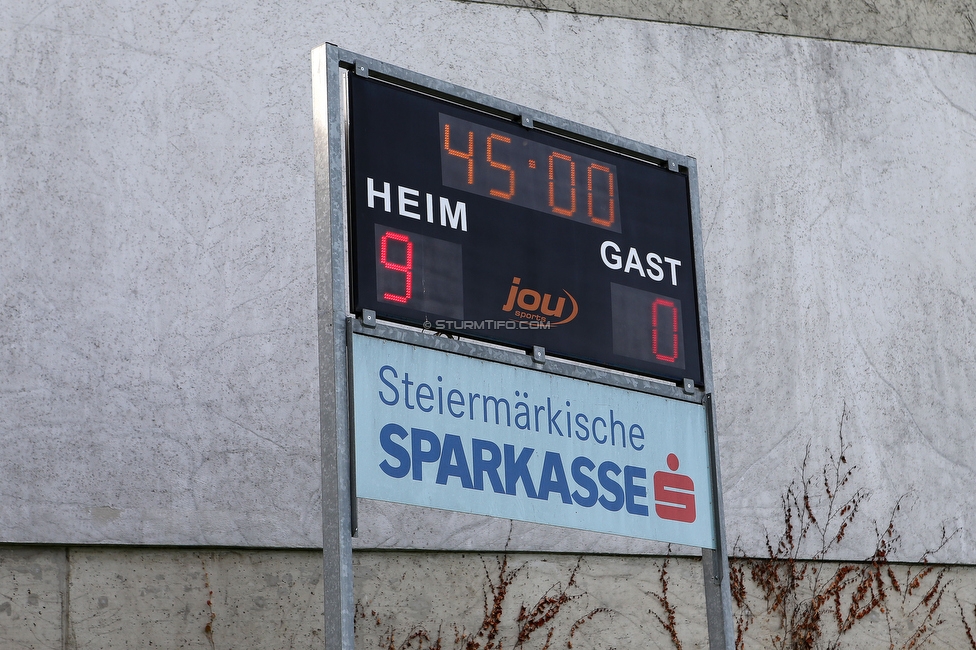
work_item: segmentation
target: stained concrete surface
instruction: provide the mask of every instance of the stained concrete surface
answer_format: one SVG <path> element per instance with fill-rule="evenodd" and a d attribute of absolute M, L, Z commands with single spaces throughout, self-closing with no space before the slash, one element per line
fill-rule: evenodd
<path fill-rule="evenodd" d="M 843 432 L 857 470 L 852 486 L 871 492 L 838 557 L 862 560 L 874 546 L 874 530 L 902 495 L 900 560 L 914 560 L 938 542 L 942 527 L 957 532 L 936 559 L 976 564 L 976 494 L 960 487 L 976 482 L 972 432 L 976 414 L 976 291 L 972 241 L 976 241 L 976 59 L 971 55 L 853 44 L 439 0 L 291 5 L 206 0 L 189 8 L 175 2 L 94 3 L 81 0 L 40 6 L 22 0 L 0 6 L 2 169 L 0 176 L 0 539 L 7 542 L 316 547 L 321 541 L 309 50 L 324 41 L 589 125 L 698 158 L 717 414 L 729 539 L 755 555 L 781 520 L 780 498 L 810 448 L 810 471 L 818 471 Z M 360 548 L 499 549 L 506 545 L 508 526 L 447 514 L 369 505 L 362 510 Z M 510 549 L 657 553 L 656 546 L 518 525 Z"/>
<path fill-rule="evenodd" d="M 72 551 L 70 635 L 78 647 L 141 647 L 310 648 L 322 646 L 323 608 L 321 554 L 301 551 L 272 551 L 260 552 L 160 550 L 118 551 L 92 548 Z"/>
<path fill-rule="evenodd" d="M 0 547 L 0 646 L 6 650 L 62 650 L 134 648 L 217 648 L 310 649 L 323 647 L 322 556 L 314 550 L 153 549 L 125 547 Z M 496 640 L 510 648 L 528 619 L 547 619 L 529 637 L 526 649 L 541 648 L 552 628 L 552 647 L 601 648 L 672 648 L 664 599 L 673 610 L 675 632 L 685 648 L 707 648 L 700 560 L 693 558 L 630 556 L 580 556 L 572 554 L 377 552 L 354 553 L 357 649 L 398 647 L 413 634 L 413 648 L 430 647 L 418 642 L 425 633 L 432 643 L 440 636 L 443 648 L 460 647 L 456 639 L 477 634 L 497 601 L 499 614 Z M 931 574 L 921 580 L 922 589 L 903 599 L 890 589 L 889 616 L 876 609 L 840 636 L 828 611 L 822 627 L 825 640 L 841 640 L 843 648 L 901 647 L 925 621 L 916 608 L 934 582 Z M 925 644 L 916 647 L 969 649 L 964 622 L 976 626 L 976 568 L 956 566 L 948 569 L 941 601 Z M 766 613 L 767 602 L 747 571 L 746 602 L 754 616 L 746 634 L 746 647 L 772 647 L 772 637 L 782 633 L 776 617 Z M 891 567 L 903 586 L 924 567 L 903 565 Z M 827 562 L 820 570 L 829 575 L 839 566 Z M 556 603 L 560 605 L 551 618 L 544 615 Z"/>
<path fill-rule="evenodd" d="M 58 650 L 62 649 L 63 605 L 65 601 L 67 568 L 66 553 L 64 549 L 47 549 L 16 547 L 0 547 L 0 640 L 3 648 L 13 650 Z"/>
<path fill-rule="evenodd" d="M 734 2 L 712 2 L 694 0 L 458 0 L 462 2 L 481 2 L 550 11 L 556 11 L 657 21 L 865 43 L 976 53 L 976 6 L 967 0 L 932 2 L 921 0 L 875 0 L 859 2 L 847 2 L 843 0 L 738 0 Z"/>

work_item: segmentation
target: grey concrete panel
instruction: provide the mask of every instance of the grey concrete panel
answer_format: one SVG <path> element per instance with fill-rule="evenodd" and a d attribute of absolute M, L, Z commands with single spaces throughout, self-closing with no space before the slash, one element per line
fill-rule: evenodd
<path fill-rule="evenodd" d="M 219 47 L 214 40 L 250 42 L 246 57 L 270 63 L 274 41 L 235 36 L 238 25 L 227 24 L 230 8 L 211 7 L 177 18 L 165 5 L 107 6 L 95 11 L 84 3 L 41 9 L 30 3 L 12 3 L 3 22 L 4 91 L 3 258 L 3 394 L 3 505 L 17 514 L 3 517 L 5 540 L 315 545 L 320 542 L 317 394 L 307 55 L 296 50 L 288 72 L 245 73 L 240 46 Z"/>
<path fill-rule="evenodd" d="M 976 7 L 968 0 L 933 2 L 926 0 L 879 0 L 847 3 L 843 0 L 748 0 L 733 2 L 710 2 L 699 0 L 655 0 L 651 2 L 632 0 L 458 0 L 462 2 L 479 2 L 539 10 L 656 21 L 854 42 L 972 53 L 976 53 Z"/>
<path fill-rule="evenodd" d="M 317 550 L 277 550 L 151 549 L 127 547 L 79 548 L 40 548 L 0 546 L 0 647 L 13 649 L 136 648 L 321 648 L 323 631 L 321 557 Z M 540 647 L 552 627 L 552 647 L 564 647 L 568 639 L 578 648 L 672 648 L 671 637 L 655 615 L 668 619 L 659 597 L 663 594 L 662 567 L 677 636 L 685 648 L 705 647 L 700 560 L 673 556 L 665 567 L 663 557 L 558 554 L 452 553 L 376 551 L 354 553 L 357 648 L 397 647 L 412 633 L 425 630 L 434 641 L 439 631 L 444 648 L 459 648 L 456 633 L 475 634 L 485 619 L 485 604 L 501 594 L 497 640 L 509 648 L 517 636 L 521 606 L 530 611 L 544 596 L 556 602 L 566 597 L 558 612 L 530 638 L 526 647 Z M 902 647 L 924 620 L 916 606 L 934 584 L 935 572 L 919 579 L 923 589 L 907 594 L 906 587 L 922 568 L 921 564 L 891 567 L 906 596 L 890 588 L 888 614 L 875 609 L 841 637 L 845 648 Z M 913 647 L 968 648 L 965 625 L 976 625 L 976 568 L 956 565 L 943 578 L 946 589 L 927 643 Z M 745 571 L 744 601 L 754 614 L 745 637 L 745 647 L 773 647 L 772 636 L 782 633 L 775 615 L 768 615 L 762 592 Z M 823 619 L 824 640 L 837 638 L 833 619 Z M 818 570 L 831 576 L 839 565 L 824 563 Z M 12 603 L 10 617 L 3 603 Z"/>
<path fill-rule="evenodd" d="M 6 650 L 61 650 L 63 623 L 62 619 L 67 562 L 64 549 L 20 548 L 0 547 L 0 645 Z"/>
<path fill-rule="evenodd" d="M 501 647 L 513 647 L 526 623 L 517 621 L 522 607 L 530 612 L 544 597 L 559 602 L 561 596 L 568 598 L 549 621 L 531 634 L 525 647 L 542 647 L 551 627 L 553 631 L 551 647 L 600 648 L 670 647 L 667 633 L 653 617 L 652 612 L 664 614 L 652 594 L 660 591 L 660 559 L 648 557 L 612 557 L 539 554 L 401 554 L 376 552 L 355 554 L 357 586 L 357 648 L 383 647 L 392 638 L 396 648 L 414 631 L 424 630 L 433 640 L 440 637 L 448 648 L 465 647 L 454 642 L 457 633 L 475 635 L 485 620 L 497 601 L 500 608 L 496 642 Z M 685 559 L 669 563 L 670 581 L 675 588 L 670 597 L 685 647 L 708 647 L 700 560 Z"/>
<path fill-rule="evenodd" d="M 424 631 L 433 639 L 440 637 L 448 648 L 465 647 L 454 642 L 456 629 L 472 635 L 486 618 L 485 598 L 491 606 L 501 580 L 500 562 L 507 561 L 504 573 L 512 578 L 502 599 L 498 637 L 504 647 L 511 647 L 518 636 L 520 607 L 530 610 L 544 597 L 557 600 L 561 593 L 572 597 L 531 639 L 527 647 L 541 647 L 550 627 L 554 630 L 551 647 L 565 647 L 568 640 L 577 648 L 708 648 L 701 591 L 701 562 L 694 558 L 671 558 L 665 567 L 665 558 L 510 554 L 428 554 L 360 553 L 355 556 L 357 585 L 357 648 L 387 647 L 391 638 L 397 648 L 412 633 Z M 877 606 L 847 631 L 839 633 L 829 605 L 823 608 L 819 627 L 823 646 L 840 641 L 831 647 L 860 648 L 902 647 L 969 648 L 964 616 L 970 627 L 976 618 L 973 584 L 974 572 L 971 567 L 955 567 L 938 582 L 936 572 L 921 576 L 921 589 L 908 593 L 906 576 L 915 577 L 925 568 L 917 565 L 892 567 L 900 589 L 889 587 L 885 611 Z M 743 648 L 781 647 L 774 639 L 785 635 L 777 615 L 768 613 L 768 603 L 746 568 L 742 591 L 744 607 L 735 610 L 743 629 Z M 923 601 L 928 589 L 947 586 L 932 618 L 926 622 Z M 666 597 L 673 614 L 673 628 L 679 647 L 663 623 L 669 617 L 660 598 Z M 840 565 L 827 563 L 817 568 L 825 576 L 834 576 Z M 850 592 L 841 597 L 842 607 L 848 607 Z M 920 628 L 922 641 L 910 641 Z M 574 634 L 571 626 L 583 621 Z M 801 599 L 811 594 L 797 590 Z M 579 562 L 573 585 L 569 584 Z"/>
<path fill-rule="evenodd" d="M 162 550 L 108 548 L 71 550 L 69 626 L 73 647 L 106 649 L 156 646 L 172 648 L 310 648 L 323 646 L 323 606 L 321 554 L 311 551 L 194 551 L 183 549 Z"/>
<path fill-rule="evenodd" d="M 901 559 L 912 560 L 938 541 L 942 526 L 960 530 L 938 558 L 976 563 L 974 482 L 973 423 L 976 419 L 976 324 L 972 253 L 976 217 L 976 59 L 968 55 L 850 44 L 435 0 L 293 7 L 208 1 L 187 9 L 172 3 L 5 3 L 1 22 L 0 179 L 0 536 L 4 541 L 247 545 L 313 547 L 321 543 L 316 337 L 310 50 L 324 41 L 698 159 L 719 430 L 729 541 L 756 555 L 783 519 L 779 500 L 810 446 L 812 471 L 822 466 L 836 441 L 843 412 L 851 462 L 859 465 L 850 485 L 872 491 L 837 555 L 863 559 L 874 548 L 874 528 L 903 494 Z M 365 545 L 502 549 L 509 527 L 437 513 L 383 509 L 360 521 Z M 599 550 L 603 541 L 569 536 L 559 529 L 516 529 L 511 549 Z"/>

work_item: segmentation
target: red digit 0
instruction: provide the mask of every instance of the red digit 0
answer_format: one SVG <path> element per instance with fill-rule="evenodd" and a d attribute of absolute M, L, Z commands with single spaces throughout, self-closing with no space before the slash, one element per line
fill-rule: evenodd
<path fill-rule="evenodd" d="M 452 149 L 450 143 L 450 124 L 445 122 L 444 129 L 444 148 L 448 154 L 457 157 L 462 158 L 467 160 L 467 182 L 470 186 L 474 181 L 474 132 L 468 131 L 468 146 L 467 151 Z"/>
<path fill-rule="evenodd" d="M 588 168 L 587 173 L 588 207 L 588 215 L 592 223 L 610 228 L 614 222 L 614 191 L 613 174 L 608 167 L 595 163 L 591 163 Z M 594 169 L 607 174 L 609 199 L 608 204 L 608 217 L 604 219 L 595 218 L 593 207 L 593 173 Z"/>
<path fill-rule="evenodd" d="M 652 304 L 652 352 L 658 360 L 669 363 L 673 363 L 677 360 L 679 347 L 678 342 L 678 309 L 674 302 L 660 298 L 656 298 Z M 667 355 L 659 352 L 659 313 L 660 307 L 670 308 L 671 312 L 671 323 L 672 355 Z"/>
<path fill-rule="evenodd" d="M 413 243 L 407 235 L 388 231 L 382 236 L 380 244 L 380 263 L 388 270 L 405 273 L 405 294 L 383 293 L 383 299 L 402 304 L 407 303 L 412 296 L 413 270 Z M 401 264 L 388 259 L 389 240 L 405 243 L 405 262 Z"/>
<path fill-rule="evenodd" d="M 492 159 L 492 143 L 494 139 L 505 143 L 511 143 L 511 138 L 506 136 L 500 135 L 492 132 L 487 139 L 487 160 L 491 167 L 503 170 L 509 172 L 509 187 L 508 192 L 495 189 L 490 189 L 489 194 L 494 197 L 505 199 L 511 199 L 515 192 L 515 173 L 511 166 L 503 164 Z"/>
<path fill-rule="evenodd" d="M 548 157 L 549 169 L 549 205 L 554 213 L 564 216 L 570 217 L 575 213 L 576 209 L 575 163 L 570 156 L 556 152 L 554 152 Z M 564 160 L 570 163 L 570 171 L 571 201 L 569 209 L 557 206 L 555 201 L 554 159 Z"/>

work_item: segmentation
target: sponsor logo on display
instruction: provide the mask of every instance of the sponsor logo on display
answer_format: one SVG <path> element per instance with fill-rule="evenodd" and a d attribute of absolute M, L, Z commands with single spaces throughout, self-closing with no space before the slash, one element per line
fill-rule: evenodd
<path fill-rule="evenodd" d="M 512 313 L 516 318 L 527 321 L 535 321 L 552 327 L 568 323 L 575 319 L 579 310 L 577 301 L 569 292 L 563 289 L 564 296 L 553 297 L 551 293 L 542 293 L 533 289 L 521 286 L 521 278 L 515 276 L 513 280 L 507 297 L 501 311 Z"/>

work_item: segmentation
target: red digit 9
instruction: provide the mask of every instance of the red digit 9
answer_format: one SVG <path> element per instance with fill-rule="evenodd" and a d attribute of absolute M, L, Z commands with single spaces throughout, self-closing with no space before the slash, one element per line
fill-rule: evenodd
<path fill-rule="evenodd" d="M 380 243 L 380 262 L 387 270 L 404 273 L 405 289 L 403 295 L 387 292 L 383 294 L 383 299 L 402 304 L 408 303 L 412 296 L 413 272 L 413 243 L 408 236 L 404 234 L 387 231 L 382 237 Z M 401 264 L 390 260 L 388 256 L 389 242 L 391 240 L 405 244 L 405 262 Z"/>
<path fill-rule="evenodd" d="M 679 347 L 678 340 L 679 318 L 678 308 L 674 302 L 661 298 L 656 298 L 651 306 L 652 318 L 652 352 L 659 361 L 673 363 L 677 361 Z M 672 354 L 668 355 L 659 351 L 659 330 L 663 326 L 666 332 L 670 329 L 671 346 Z M 671 310 L 671 319 L 661 318 L 659 313 L 662 307 Z"/>

